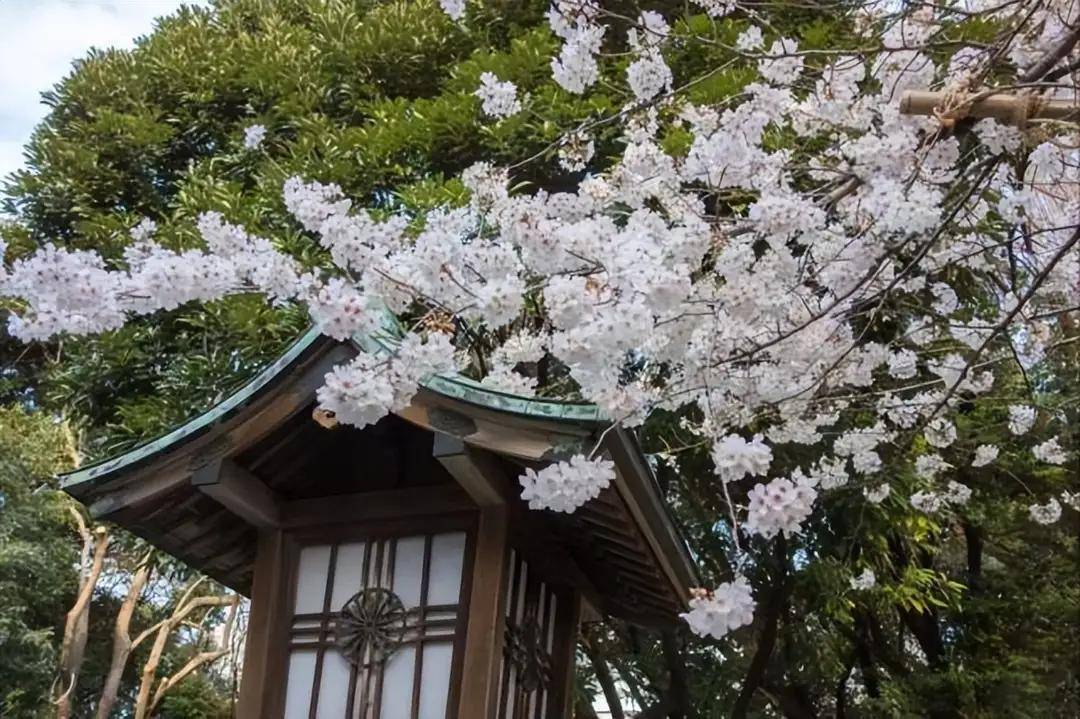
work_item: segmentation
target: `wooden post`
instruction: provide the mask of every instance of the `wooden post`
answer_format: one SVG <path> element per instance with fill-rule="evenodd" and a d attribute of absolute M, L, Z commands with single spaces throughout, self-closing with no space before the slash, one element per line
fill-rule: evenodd
<path fill-rule="evenodd" d="M 496 711 L 505 624 L 504 612 L 507 559 L 508 514 L 505 506 L 491 506 L 480 510 L 469 603 L 469 612 L 463 661 L 458 717 L 462 719 L 489 719 Z"/>
<path fill-rule="evenodd" d="M 573 705 L 575 664 L 577 641 L 583 606 L 580 592 L 574 591 L 570 601 L 569 611 L 561 612 L 555 630 L 555 636 L 559 637 L 552 653 L 552 663 L 555 668 L 561 668 L 562 674 L 554 678 L 558 689 L 550 699 L 552 706 L 562 708 L 559 717 L 573 717 Z"/>
<path fill-rule="evenodd" d="M 285 630 L 282 618 L 289 609 L 290 593 L 287 588 L 288 542 L 283 532 L 276 530 L 262 530 L 259 534 L 251 594 L 251 601 L 242 675 L 236 714 L 239 719 L 260 719 L 279 715 L 281 704 L 283 700 L 286 656 L 282 650 Z"/>

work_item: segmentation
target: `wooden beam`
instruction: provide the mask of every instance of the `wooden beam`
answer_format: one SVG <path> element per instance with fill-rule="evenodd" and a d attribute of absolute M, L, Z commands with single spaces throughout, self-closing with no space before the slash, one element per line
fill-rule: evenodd
<path fill-rule="evenodd" d="M 508 513 L 505 506 L 484 507 L 480 512 L 469 602 L 469 613 L 463 662 L 458 716 L 479 719 L 486 719 L 495 715 L 500 681 L 505 619 L 504 615 L 507 562 Z"/>
<path fill-rule="evenodd" d="M 532 567 L 548 576 L 550 581 L 575 589 L 603 614 L 606 601 L 597 587 L 598 574 L 585 571 L 577 557 L 577 550 L 584 551 L 586 561 L 588 557 L 580 534 L 574 533 L 570 527 L 562 523 L 548 521 L 540 512 L 528 509 L 522 500 L 510 505 L 511 545 L 523 553 Z M 590 540 L 586 539 L 584 544 L 589 544 Z"/>
<path fill-rule="evenodd" d="M 96 520 L 107 519 L 123 509 L 149 501 L 156 497 L 167 494 L 184 485 L 187 479 L 186 475 L 176 472 L 164 472 L 151 477 L 144 477 L 124 485 L 104 495 L 89 506 L 89 515 Z"/>
<path fill-rule="evenodd" d="M 291 529 L 340 523 L 356 523 L 373 520 L 414 518 L 426 516 L 435 516 L 476 509 L 476 505 L 462 489 L 454 484 L 447 483 L 443 485 L 414 487 L 405 489 L 367 492 L 288 501 L 281 506 L 282 526 Z"/>
<path fill-rule="evenodd" d="M 465 440 L 471 446 L 527 461 L 549 461 L 555 457 L 583 452 L 588 444 L 585 438 L 569 432 L 563 433 L 510 424 L 505 418 L 488 419 L 479 411 L 475 412 L 475 416 L 442 406 L 430 393 L 420 392 L 410 405 L 396 414 L 407 421 L 430 431 L 447 434 Z"/>
<path fill-rule="evenodd" d="M 191 482 L 194 487 L 216 501 L 250 525 L 259 528 L 271 528 L 279 526 L 281 522 L 281 499 L 277 494 L 258 478 L 231 460 L 224 459 L 214 461 L 196 470 L 192 475 Z"/>
<path fill-rule="evenodd" d="M 438 432 L 434 436 L 433 455 L 480 507 L 501 506 L 513 499 L 505 474 L 495 457 L 482 451 L 468 446 L 459 438 Z"/>
<path fill-rule="evenodd" d="M 638 527 L 657 565 L 661 569 L 683 606 L 689 602 L 689 588 L 699 584 L 693 563 L 685 544 L 667 514 L 651 471 L 647 466 L 632 434 L 620 426 L 608 435 L 605 445 L 616 464 L 616 480 L 614 484 L 619 496 Z"/>

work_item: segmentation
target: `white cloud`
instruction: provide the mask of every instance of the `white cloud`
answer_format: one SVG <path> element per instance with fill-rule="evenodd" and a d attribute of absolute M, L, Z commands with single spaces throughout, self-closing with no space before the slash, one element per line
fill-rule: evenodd
<path fill-rule="evenodd" d="M 46 114 L 47 108 L 40 103 L 40 93 L 50 88 L 70 72 L 72 61 L 84 56 L 91 47 L 133 47 L 135 38 L 152 32 L 154 18 L 169 14 L 185 3 L 180 0 L 18 0 L 11 2 L 0 0 L 0 178 L 22 166 L 21 147 L 29 138 L 35 124 Z M 185 4 L 203 4 L 202 0 L 187 0 Z"/>

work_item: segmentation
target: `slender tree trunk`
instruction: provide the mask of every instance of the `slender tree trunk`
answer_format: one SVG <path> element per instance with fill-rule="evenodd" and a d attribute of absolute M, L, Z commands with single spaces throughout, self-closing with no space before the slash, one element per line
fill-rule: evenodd
<path fill-rule="evenodd" d="M 781 687 L 771 687 L 770 693 L 775 705 L 779 708 L 785 719 L 817 719 L 812 703 L 806 694 L 805 690 L 797 686 L 783 686 Z"/>
<path fill-rule="evenodd" d="M 74 604 L 66 615 L 64 631 L 61 647 L 55 703 L 57 719 L 68 719 L 71 714 L 71 703 L 85 654 L 89 623 L 89 611 L 93 593 L 103 568 L 110 538 L 106 529 L 100 526 L 90 533 L 81 515 L 76 509 L 70 508 L 83 541 L 82 559 L 78 592 Z"/>
<path fill-rule="evenodd" d="M 592 706 L 584 699 L 578 699 L 575 705 L 574 712 L 574 719 L 599 719 L 598 716 Z"/>
<path fill-rule="evenodd" d="M 592 642 L 586 639 L 583 643 L 584 650 L 589 659 L 602 690 L 612 719 L 624 719 L 625 716 L 617 690 L 614 679 L 606 662 L 599 654 Z"/>
<path fill-rule="evenodd" d="M 150 575 L 150 559 L 153 554 L 149 553 L 144 556 L 132 577 L 131 584 L 118 612 L 114 628 L 114 639 L 110 665 L 98 704 L 96 715 L 98 719 L 108 719 L 116 702 L 123 673 L 130 655 L 134 647 L 130 633 L 130 625 L 136 606 Z"/>
<path fill-rule="evenodd" d="M 154 642 L 142 670 L 140 684 L 135 704 L 135 719 L 148 719 L 166 691 L 201 665 L 214 661 L 228 653 L 228 646 L 239 600 L 239 596 L 202 596 L 191 598 L 196 589 L 205 580 L 201 579 L 187 589 L 169 618 L 158 626 Z M 226 640 L 222 643 L 226 648 L 198 654 L 175 674 L 163 680 L 157 690 L 153 691 L 157 670 L 171 634 L 190 615 L 197 610 L 232 605 L 226 627 Z"/>
<path fill-rule="evenodd" d="M 964 522 L 962 526 L 965 538 L 967 566 L 967 576 L 969 588 L 972 592 L 980 591 L 984 540 L 984 534 L 981 528 L 968 522 Z"/>
<path fill-rule="evenodd" d="M 836 719 L 847 719 L 847 684 L 853 670 L 855 661 L 853 656 L 845 666 L 845 670 L 841 676 L 836 688 L 835 695 Z"/>
<path fill-rule="evenodd" d="M 683 719 L 688 716 L 691 709 L 690 702 L 686 662 L 686 658 L 675 631 L 668 629 L 661 632 L 661 643 L 668 673 L 669 683 L 667 695 L 669 704 L 669 715 L 674 719 Z"/>
<path fill-rule="evenodd" d="M 862 675 L 863 682 L 870 697 L 876 699 L 880 697 L 880 680 L 870 647 L 870 630 L 867 625 L 865 617 L 857 613 L 855 617 L 856 630 L 855 653 Z"/>
<path fill-rule="evenodd" d="M 174 674 L 161 680 L 149 704 L 148 714 L 152 715 L 168 691 L 202 666 L 210 664 L 231 653 L 232 649 L 231 642 L 232 631 L 236 621 L 240 597 L 234 594 L 228 597 L 212 597 L 220 606 L 229 605 L 230 609 L 224 627 L 223 638 L 216 648 L 208 651 L 201 652 L 193 657 Z"/>
<path fill-rule="evenodd" d="M 667 675 L 667 687 L 659 702 L 646 708 L 636 715 L 636 719 L 684 719 L 689 716 L 691 711 L 685 657 L 676 634 L 673 630 L 663 630 L 661 634 L 661 643 Z"/>
<path fill-rule="evenodd" d="M 764 683 L 766 670 L 777 640 L 779 621 L 785 606 L 789 589 L 787 570 L 786 543 L 781 539 L 777 539 L 776 555 L 779 565 L 779 575 L 764 607 L 756 648 L 741 689 L 732 710 L 731 719 L 746 719 L 754 694 Z"/>

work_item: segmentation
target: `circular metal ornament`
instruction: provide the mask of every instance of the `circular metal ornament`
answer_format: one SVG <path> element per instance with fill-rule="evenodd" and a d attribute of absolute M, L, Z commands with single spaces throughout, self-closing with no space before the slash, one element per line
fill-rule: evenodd
<path fill-rule="evenodd" d="M 534 615 L 530 612 L 519 626 L 508 627 L 507 650 L 511 664 L 518 670 L 518 682 L 521 689 L 527 693 L 549 686 L 552 673 L 551 661 L 544 649 L 543 632 Z"/>
<path fill-rule="evenodd" d="M 408 613 L 399 597 L 388 589 L 375 587 L 363 589 L 346 601 L 334 621 L 335 642 L 342 653 L 352 664 L 365 666 L 384 662 L 402 643 L 407 627 Z"/>

